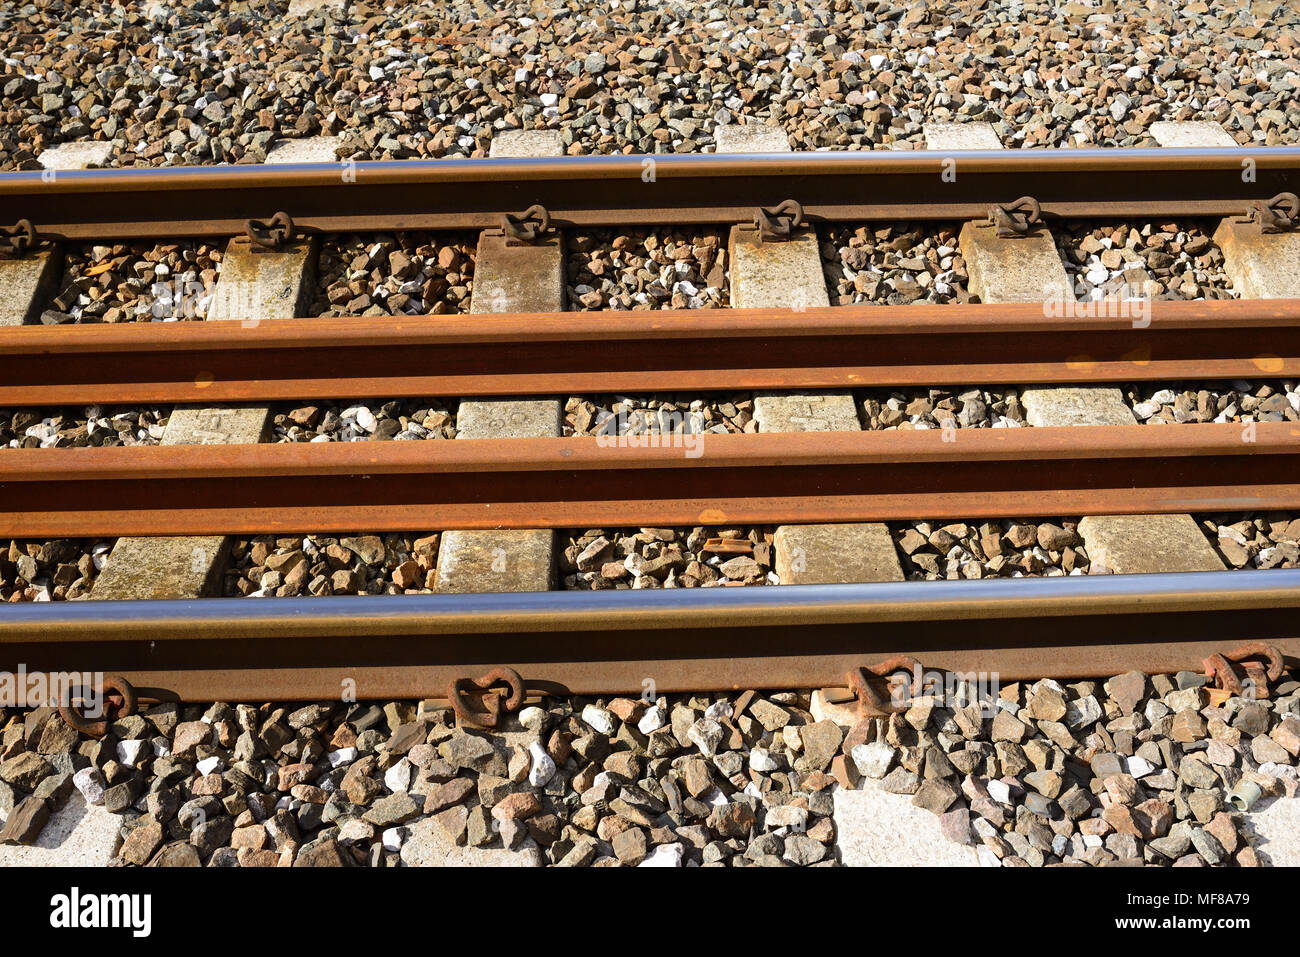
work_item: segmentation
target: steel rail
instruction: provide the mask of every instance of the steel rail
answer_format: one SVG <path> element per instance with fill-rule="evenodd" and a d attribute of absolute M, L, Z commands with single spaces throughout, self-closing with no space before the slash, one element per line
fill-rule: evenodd
<path fill-rule="evenodd" d="M 15 537 L 111 535 L 186 535 L 643 525 L 814 522 L 1168 512 L 1264 511 L 1300 507 L 1300 425 L 1288 423 L 1135 426 L 637 437 L 614 441 L 589 438 L 8 450 L 0 454 L 0 534 Z"/>
<path fill-rule="evenodd" d="M 451 680 L 502 663 L 519 669 L 532 692 L 589 694 L 640 693 L 649 677 L 659 692 L 842 685 L 847 670 L 899 653 L 911 654 L 927 667 L 995 675 L 1003 681 L 1044 677 L 1101 677 L 1136 668 L 1163 673 L 1196 668 L 1202 657 L 1246 641 L 1268 640 L 1293 659 L 1300 654 L 1300 570 L 1260 571 L 677 590 L 309 598 L 254 600 L 97 601 L 0 605 L 0 667 L 9 670 L 112 673 L 185 700 L 300 700 L 332 698 L 349 678 L 361 698 L 440 697 Z"/>
<path fill-rule="evenodd" d="M 800 202 L 809 221 L 983 219 L 991 206 L 1032 194 L 1048 217 L 1244 215 L 1251 202 L 1300 187 L 1300 147 L 1204 149 L 1082 149 L 981 151 L 883 151 L 734 155 L 718 154 L 410 161 L 74 171 L 0 173 L 0 207 L 6 224 L 28 218 L 40 233 L 55 239 L 90 240 L 229 236 L 244 232 L 245 224 L 284 210 L 302 232 L 496 228 L 504 214 L 517 214 L 536 203 L 546 207 L 555 226 L 726 224 L 752 221 L 756 206 L 771 207 L 790 198 Z"/>
<path fill-rule="evenodd" d="M 1054 316 L 1051 304 L 855 306 L 812 309 L 651 312 L 297 319 L 268 321 L 0 327 L 0 405 L 161 402 L 224 402 L 408 396 L 463 396 L 657 391 L 1110 382 L 1300 375 L 1300 300 L 1109 303 L 1117 315 Z"/>

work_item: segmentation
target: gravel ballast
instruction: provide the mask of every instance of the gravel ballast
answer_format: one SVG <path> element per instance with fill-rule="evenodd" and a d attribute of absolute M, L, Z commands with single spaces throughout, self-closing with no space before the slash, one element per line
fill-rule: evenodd
<path fill-rule="evenodd" d="M 593 529 L 566 533 L 567 541 L 561 560 L 562 587 L 571 590 L 599 590 L 780 584 L 775 572 L 771 530 L 756 527 L 734 528 L 698 528 Z"/>
<path fill-rule="evenodd" d="M 0 448 L 61 448 L 102 446 L 155 445 L 159 443 L 171 414 L 171 407 L 126 408 L 87 406 L 78 408 L 53 408 L 0 410 Z"/>
<path fill-rule="evenodd" d="M 1078 519 L 1031 522 L 1012 520 L 965 522 L 915 522 L 891 523 L 890 528 L 908 580 L 941 580 L 1088 574 L 1090 563 L 1083 542 L 1077 531 Z"/>
<path fill-rule="evenodd" d="M 154 244 L 72 246 L 66 251 L 62 278 L 54 295 L 38 317 L 43 324 L 191 321 L 206 319 L 223 259 L 220 245 L 195 240 Z"/>
<path fill-rule="evenodd" d="M 301 442 L 415 440 L 451 439 L 456 436 L 455 402 L 439 399 L 396 399 L 387 401 L 367 399 L 350 402 L 321 401 L 309 404 L 279 407 L 273 410 L 274 442 Z"/>
<path fill-rule="evenodd" d="M 1094 222 L 1067 221 L 1051 225 L 1053 236 L 1077 298 L 1084 301 L 1113 297 L 1167 300 L 1195 300 L 1236 298 L 1236 294 L 1224 269 L 1224 255 L 1211 238 L 1217 224 L 1208 222 L 1099 224 Z"/>
<path fill-rule="evenodd" d="M 1112 12 L 1092 6 L 1034 2 L 992 5 L 962 0 L 944 9 L 774 2 L 740 8 L 706 4 L 652 6 L 579 4 L 547 12 L 520 1 L 433 16 L 427 7 L 356 1 L 343 13 L 325 9 L 303 18 L 285 18 L 286 4 L 256 9 L 203 1 L 163 7 L 150 19 L 144 6 L 26 5 L 0 14 L 0 30 L 11 39 L 0 94 L 0 167 L 32 169 L 41 150 L 58 143 L 90 139 L 113 144 L 106 166 L 259 163 L 278 139 L 341 134 L 340 158 L 373 159 L 485 155 L 497 129 L 555 128 L 569 153 L 696 152 L 712 147 L 716 126 L 745 121 L 780 125 L 794 149 L 922 148 L 926 121 L 989 121 L 1005 146 L 1150 146 L 1153 121 L 1195 119 L 1220 122 L 1241 145 L 1295 143 L 1300 135 L 1294 92 L 1300 12 L 1282 1 L 1243 7 L 1219 0 L 1190 8 L 1162 3 Z"/>
<path fill-rule="evenodd" d="M 317 291 L 308 314 L 314 316 L 366 316 L 468 313 L 470 305 L 476 249 L 476 238 L 459 234 L 400 233 L 359 236 L 330 236 L 322 243 L 317 271 Z"/>
<path fill-rule="evenodd" d="M 941 303 L 968 301 L 966 267 L 958 248 L 957 236 L 959 227 L 951 225 L 920 225 L 876 223 L 862 226 L 834 225 L 823 227 L 819 238 L 824 271 L 831 305 L 866 303 L 896 305 L 917 302 Z"/>
<path fill-rule="evenodd" d="M 566 234 L 567 264 L 566 275 L 569 311 L 722 308 L 730 305 L 725 234 L 702 227 L 686 227 L 676 230 L 572 231 Z"/>
<path fill-rule="evenodd" d="M 26 541 L 10 540 L 0 553 L 0 602 L 58 601 L 79 598 L 89 593 L 114 543 L 115 539 L 59 539 L 46 541 Z"/>
<path fill-rule="evenodd" d="M 287 597 L 335 595 L 428 593 L 434 586 L 440 533 L 423 534 L 393 533 L 382 535 L 262 537 L 234 539 L 224 579 L 224 594 L 228 597 Z"/>
<path fill-rule="evenodd" d="M 1260 382 L 1235 380 L 1228 382 L 1214 382 L 1206 384 L 1144 382 L 1125 387 L 1125 396 L 1139 422 L 1149 425 L 1214 422 L 1300 422 L 1300 384 L 1293 380 Z"/>
<path fill-rule="evenodd" d="M 976 688 L 930 671 L 931 690 L 888 719 L 829 718 L 807 692 L 743 692 L 712 696 L 658 696 L 649 677 L 643 698 L 548 698 L 507 718 L 499 732 L 457 727 L 439 702 L 160 705 L 113 723 L 103 740 L 82 739 L 47 708 L 4 710 L 6 752 L 0 762 L 0 802 L 12 810 L 0 841 L 30 844 L 75 787 L 87 802 L 123 816 L 116 864 L 139 866 L 388 866 L 446 862 L 450 853 L 514 849 L 526 860 L 558 866 L 812 866 L 838 863 L 835 790 L 871 788 L 903 796 L 937 817 L 935 833 L 970 849 L 988 866 L 1043 866 L 1057 863 L 1246 866 L 1268 863 L 1268 846 L 1255 847 L 1250 815 L 1235 807 L 1253 786 L 1262 797 L 1295 797 L 1300 746 L 1300 681 L 1285 673 L 1267 700 L 1213 697 L 1201 675 L 1191 670 L 1173 675 L 1119 674 L 1107 680 L 1025 682 Z"/>
<path fill-rule="evenodd" d="M 1284 513 L 1205 516 L 1198 517 L 1200 526 L 1230 568 L 1241 569 L 1300 568 L 1300 516 Z"/>

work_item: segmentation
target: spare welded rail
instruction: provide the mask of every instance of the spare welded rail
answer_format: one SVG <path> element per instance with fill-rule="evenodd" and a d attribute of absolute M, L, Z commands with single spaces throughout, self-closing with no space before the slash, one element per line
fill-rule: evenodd
<path fill-rule="evenodd" d="M 597 526 L 809 522 L 1167 512 L 1264 511 L 1300 507 L 1300 423 L 1225 424 L 864 432 L 497 439 L 409 442 L 19 449 L 0 452 L 0 536 L 181 535 Z"/>
<path fill-rule="evenodd" d="M 1029 194 L 1040 202 L 1043 216 L 1217 216 L 1245 214 L 1249 204 L 1300 187 L 1300 147 L 1091 149 L 977 151 L 885 151 L 733 155 L 716 154 L 411 161 L 75 171 L 0 173 L 0 226 L 29 219 L 41 235 L 82 241 L 243 234 L 247 222 L 286 211 L 300 231 L 359 231 L 498 227 L 504 215 L 543 205 L 556 226 L 607 226 L 750 222 L 756 206 L 771 207 L 791 199 L 800 203 L 808 221 L 984 219 L 990 208 Z"/>
<path fill-rule="evenodd" d="M 450 681 L 500 664 L 517 668 L 531 693 L 640 694 L 651 679 L 657 692 L 843 686 L 848 670 L 904 652 L 926 666 L 1007 681 L 1044 677 L 1101 677 L 1136 669 L 1159 673 L 1198 668 L 1203 657 L 1253 640 L 1274 643 L 1293 661 L 1300 653 L 1300 570 L 801 586 L 512 594 L 0 604 L 0 668 L 7 670 L 121 674 L 143 689 L 188 700 L 293 700 L 334 698 L 344 686 L 363 698 L 416 698 L 443 694 Z"/>
<path fill-rule="evenodd" d="M 643 311 L 534 315 L 287 319 L 270 321 L 0 327 L 0 405 L 21 406 L 61 403 L 264 401 L 409 395 L 454 396 L 717 390 L 1224 379 L 1300 375 L 1300 300 L 1105 303 L 1111 315 L 1060 314 L 1063 304 L 854 306 L 805 310 Z"/>

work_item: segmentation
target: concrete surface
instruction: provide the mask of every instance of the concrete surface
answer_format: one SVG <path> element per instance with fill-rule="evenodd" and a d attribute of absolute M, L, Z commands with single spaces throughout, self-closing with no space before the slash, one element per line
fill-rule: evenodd
<path fill-rule="evenodd" d="M 1073 301 L 1075 296 L 1049 230 L 1041 226 L 1031 234 L 1010 239 L 998 238 L 994 224 L 972 221 L 963 224 L 959 236 L 959 247 L 967 265 L 969 293 L 987 303 Z"/>
<path fill-rule="evenodd" d="M 820 584 L 905 580 L 888 526 L 878 523 L 852 524 L 786 525 L 777 527 L 774 535 L 775 569 L 782 584 Z"/>
<path fill-rule="evenodd" d="M 219 588 L 219 578 L 229 543 L 223 536 L 118 539 L 89 597 L 108 600 L 182 598 L 213 595 Z M 316 240 L 298 241 L 280 252 L 253 247 L 245 238 L 234 238 L 228 244 L 207 321 L 255 321 L 292 317 L 305 311 L 305 299 L 314 274 L 317 251 Z M 270 408 L 257 406 L 231 406 L 216 408 L 185 407 L 174 410 L 161 441 L 165 445 L 204 444 L 253 444 L 263 439 L 270 425 Z"/>
<path fill-rule="evenodd" d="M 556 437 L 561 435 L 563 409 L 560 400 L 527 398 L 510 400 L 464 400 L 459 404 L 457 416 L 457 439 Z"/>
<path fill-rule="evenodd" d="M 1256 223 L 1225 218 L 1212 237 L 1224 253 L 1224 268 L 1238 294 L 1245 299 L 1300 298 L 1300 232 L 1264 234 Z"/>
<path fill-rule="evenodd" d="M 102 806 L 88 806 L 80 792 L 74 789 L 64 805 L 51 815 L 35 844 L 28 846 L 0 846 L 0 868 L 27 867 L 105 866 L 111 861 L 117 847 L 122 817 L 105 810 Z"/>
<path fill-rule="evenodd" d="M 411 831 L 400 852 L 401 861 L 408 866 L 490 867 L 540 867 L 542 863 L 540 850 L 531 838 L 526 838 L 517 850 L 512 851 L 503 847 L 485 848 L 458 846 L 451 841 L 442 827 L 432 818 L 425 818 L 407 826 Z"/>
<path fill-rule="evenodd" d="M 1300 867 L 1300 798 L 1277 797 L 1261 801 L 1245 818 L 1245 829 L 1253 830 L 1256 837 L 1255 847 L 1262 861 L 1276 867 Z"/>
<path fill-rule="evenodd" d="M 39 316 L 47 299 L 60 279 L 63 258 L 60 246 L 52 249 L 35 250 L 21 257 L 0 259 L 0 326 L 19 325 L 30 322 L 39 322 Z"/>
<path fill-rule="evenodd" d="M 336 150 L 344 138 L 337 136 L 317 136 L 298 139 L 281 140 L 275 143 L 267 153 L 265 165 L 279 165 L 297 163 L 329 163 L 338 161 Z"/>
<path fill-rule="evenodd" d="M 833 814 L 843 865 L 853 867 L 899 866 L 979 867 L 975 847 L 957 845 L 942 835 L 937 816 L 912 804 L 912 796 L 889 793 L 881 789 L 877 781 L 867 780 L 860 790 L 835 789 Z"/>
<path fill-rule="evenodd" d="M 853 397 L 848 393 L 754 393 L 755 417 L 760 432 L 860 431 L 861 427 Z"/>
<path fill-rule="evenodd" d="M 1104 386 L 1056 387 L 1026 388 L 1021 392 L 1021 401 L 1026 413 L 1026 420 L 1030 426 L 1038 427 L 1080 425 L 1133 425 L 1137 421 L 1132 411 L 1124 401 L 1120 388 Z"/>
<path fill-rule="evenodd" d="M 1150 133 L 1161 147 L 1235 147 L 1239 145 L 1232 136 L 1217 123 L 1210 121 L 1158 121 L 1151 124 Z"/>
<path fill-rule="evenodd" d="M 755 123 L 720 125 L 714 129 L 715 153 L 745 153 L 790 152 L 789 138 L 782 128 Z"/>
<path fill-rule="evenodd" d="M 112 142 L 83 141 L 59 144 L 42 151 L 37 157 L 37 162 L 47 170 L 74 170 L 100 166 L 108 159 L 112 152 Z"/>
<path fill-rule="evenodd" d="M 1098 564 L 1116 573 L 1127 574 L 1224 570 L 1226 566 L 1192 517 L 1186 514 L 1150 514 L 1117 516 L 1086 516 L 1077 527 L 1095 571 Z"/>
<path fill-rule="evenodd" d="M 443 533 L 438 556 L 436 590 L 457 593 L 548 591 L 556 586 L 556 536 L 553 530 L 537 530 L 448 530 Z M 566 305 L 563 237 L 557 232 L 529 245 L 511 244 L 499 230 L 486 230 L 480 233 L 470 313 L 563 312 Z M 486 401 L 461 401 L 457 416 L 457 438 L 470 440 L 499 437 L 558 437 L 562 430 L 562 405 L 558 399 L 530 398 Z M 563 155 L 562 135 L 556 130 L 499 132 L 494 138 L 489 151 L 491 157 L 550 157 Z"/>
<path fill-rule="evenodd" d="M 561 130 L 513 130 L 496 132 L 489 147 L 489 158 L 532 158 L 563 155 L 563 142 Z"/>
<path fill-rule="evenodd" d="M 928 150 L 958 151 L 965 150 L 992 150 L 1001 149 L 1002 145 L 992 125 L 985 122 L 961 122 L 932 122 L 923 124 L 923 132 Z"/>
<path fill-rule="evenodd" d="M 800 229 L 789 239 L 755 242 L 756 232 L 751 225 L 731 229 L 729 246 L 731 305 L 736 308 L 768 308 L 801 311 L 811 308 L 830 306 L 816 232 L 809 228 Z"/>

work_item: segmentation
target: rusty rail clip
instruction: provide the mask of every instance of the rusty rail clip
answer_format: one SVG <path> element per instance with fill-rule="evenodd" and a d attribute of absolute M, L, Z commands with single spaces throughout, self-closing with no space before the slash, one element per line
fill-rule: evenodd
<path fill-rule="evenodd" d="M 4 227 L 3 234 L 16 255 L 21 256 L 37 245 L 39 241 L 39 237 L 32 222 L 27 219 L 20 219 L 14 226 Z"/>
<path fill-rule="evenodd" d="M 138 702 L 136 690 L 128 680 L 118 674 L 103 677 L 102 686 L 104 716 L 98 719 L 90 718 L 73 707 L 73 686 L 67 686 L 59 707 L 59 714 L 66 724 L 82 733 L 95 738 L 103 738 L 112 722 L 136 713 Z"/>
<path fill-rule="evenodd" d="M 478 679 L 458 678 L 450 683 L 447 695 L 453 711 L 464 723 L 483 728 L 494 728 L 498 726 L 502 714 L 519 710 L 525 695 L 523 679 L 516 670 L 508 667 L 497 667 Z M 479 708 L 472 708 L 468 698 L 479 698 Z M 493 686 L 505 684 L 508 690 L 501 690 Z"/>
<path fill-rule="evenodd" d="M 268 223 L 255 220 L 247 220 L 245 227 L 246 234 L 251 243 L 270 250 L 278 250 L 293 240 L 296 234 L 295 226 L 290 216 L 285 211 L 277 211 Z"/>
<path fill-rule="evenodd" d="M 507 213 L 502 215 L 502 230 L 507 239 L 521 244 L 531 244 L 550 229 L 550 216 L 548 210 L 539 203 L 531 206 L 518 216 Z"/>
<path fill-rule="evenodd" d="M 1030 196 L 1024 196 L 1009 204 L 992 206 L 988 214 L 988 221 L 996 226 L 996 235 L 1000 238 L 1015 238 L 1028 235 L 1034 226 L 1041 224 L 1041 207 L 1038 201 Z"/>
<path fill-rule="evenodd" d="M 1284 666 L 1284 656 L 1278 647 L 1262 642 L 1252 642 L 1230 652 L 1213 654 L 1203 660 L 1206 675 L 1214 682 L 1214 690 L 1226 697 L 1241 696 L 1244 690 L 1243 677 L 1251 682 L 1254 699 L 1267 699 L 1270 695 L 1269 682 L 1274 682 L 1281 676 Z"/>
<path fill-rule="evenodd" d="M 897 673 L 906 671 L 910 698 L 918 697 L 923 691 L 921 677 L 922 667 L 916 659 L 906 655 L 896 655 L 872 666 L 859 667 L 848 673 L 848 692 L 823 692 L 827 703 L 842 703 L 856 699 L 861 718 L 876 717 L 886 717 L 891 714 L 905 712 L 910 705 L 899 701 L 894 687 L 897 682 Z"/>
<path fill-rule="evenodd" d="M 768 240 L 788 238 L 794 230 L 804 223 L 804 212 L 800 203 L 792 199 L 787 199 L 771 209 L 759 207 L 755 208 L 754 225 L 761 240 Z"/>
<path fill-rule="evenodd" d="M 1300 215 L 1300 198 L 1295 193 L 1283 192 L 1267 200 L 1257 200 L 1252 202 L 1247 211 L 1249 217 L 1258 224 L 1262 233 L 1279 233 L 1289 231 L 1298 227 L 1297 219 Z"/>

